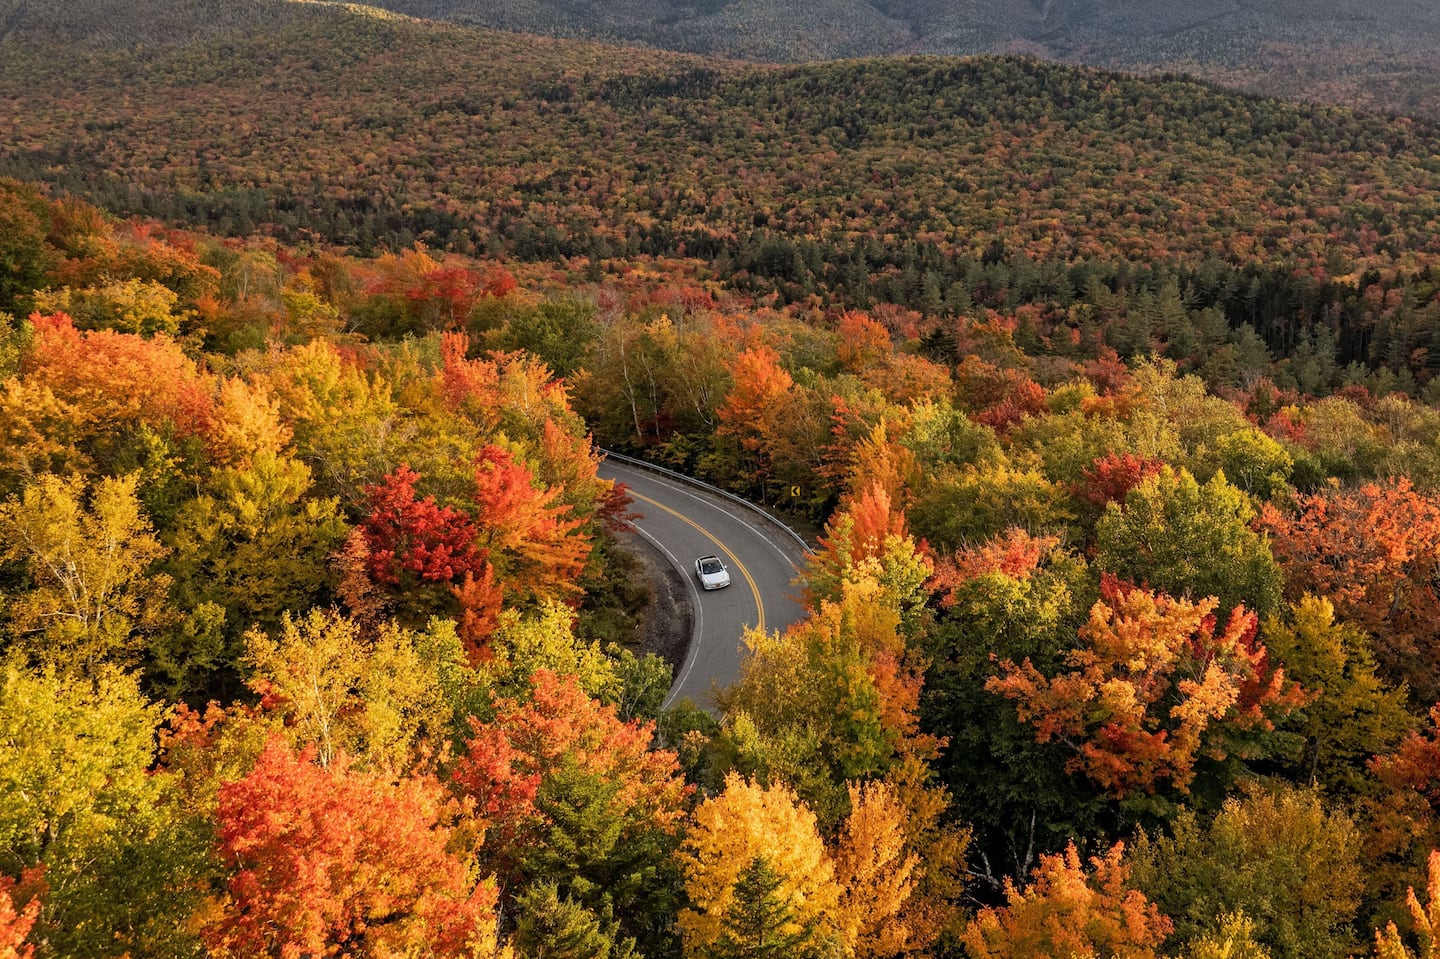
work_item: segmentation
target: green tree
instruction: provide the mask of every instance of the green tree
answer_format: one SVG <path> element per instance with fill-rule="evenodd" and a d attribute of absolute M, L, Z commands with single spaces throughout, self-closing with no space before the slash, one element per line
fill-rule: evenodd
<path fill-rule="evenodd" d="M 1357 946 L 1351 924 L 1359 905 L 1363 879 L 1359 860 L 1361 836 L 1345 812 L 1328 810 L 1314 791 L 1286 789 L 1229 799 L 1208 825 L 1190 810 L 1176 817 L 1172 837 L 1142 837 L 1133 850 L 1135 883 L 1175 922 L 1175 944 L 1186 945 L 1218 933 L 1226 915 L 1242 911 L 1256 922 L 1255 940 L 1277 959 L 1340 959 Z"/>
<path fill-rule="evenodd" d="M 1261 628 L 1270 657 L 1284 666 L 1287 677 L 1314 693 L 1314 700 L 1277 723 L 1278 730 L 1297 736 L 1294 754 L 1295 771 L 1300 779 L 1329 791 L 1352 794 L 1374 787 L 1374 780 L 1364 774 L 1364 762 L 1371 756 L 1389 753 L 1414 723 L 1406 709 L 1406 689 L 1390 687 L 1376 674 L 1376 664 L 1368 638 L 1360 631 L 1336 620 L 1331 601 L 1307 594 L 1287 609 L 1285 617 L 1273 616 Z"/>
<path fill-rule="evenodd" d="M 32 674 L 12 662 L 0 666 L 0 873 L 11 874 L 42 864 L 49 889 L 33 941 L 43 944 L 40 956 L 101 956 L 182 954 L 195 945 L 184 922 L 208 873 L 204 826 L 170 805 L 171 777 L 151 772 L 161 708 L 144 700 L 134 678 L 109 668 L 98 668 L 88 682 L 75 682 L 51 670 Z"/>
<path fill-rule="evenodd" d="M 940 590 L 935 625 L 925 636 L 923 649 L 930 661 L 920 705 L 923 730 L 950 740 L 935 765 L 941 782 L 953 793 L 955 815 L 975 828 L 974 860 L 995 894 L 1001 892 L 1006 875 L 1022 881 L 1034 867 L 1036 851 L 1062 847 L 1069 836 L 1095 832 L 1103 803 L 1097 795 L 1080 792 L 1065 767 L 1069 755 L 1056 743 L 1036 743 L 1035 731 L 984 687 L 998 672 L 1000 659 L 1029 660 L 1041 669 L 1058 669 L 1074 641 L 1093 592 L 1084 563 L 1056 548 L 1052 539 L 1030 564 L 1012 565 L 975 563 L 986 550 L 982 546 L 941 562 L 936 579 Z"/>
<path fill-rule="evenodd" d="M 909 515 L 915 534 L 924 537 L 939 551 L 947 553 L 966 545 L 979 543 L 1012 527 L 1019 527 L 1036 534 L 1062 528 L 1074 518 L 1067 493 L 1036 470 L 1000 465 L 981 469 L 944 467 L 930 473 L 917 491 Z"/>
<path fill-rule="evenodd" d="M 702 948 L 697 955 L 710 959 L 818 959 L 839 954 L 835 946 L 818 936 L 819 917 L 801 917 L 791 897 L 786 895 L 785 882 L 765 856 L 755 856 L 739 875 L 733 890 L 732 899 L 721 920 L 721 931 L 715 941 Z"/>
<path fill-rule="evenodd" d="M 10 179 L 0 180 L 0 312 L 19 311 L 19 307 L 30 294 L 44 285 L 47 272 L 58 259 L 58 252 L 46 241 L 52 218 L 50 204 L 32 187 Z"/>
<path fill-rule="evenodd" d="M 309 498 L 310 470 L 297 460 L 261 451 L 244 466 L 221 470 L 211 479 L 208 491 L 181 509 L 175 531 L 166 538 L 173 552 L 165 568 L 175 579 L 174 594 L 180 607 L 198 612 L 208 604 L 224 612 L 224 649 L 211 669 L 234 669 L 244 629 L 276 629 L 284 612 L 302 613 L 322 599 L 330 578 L 326 562 L 346 534 L 336 499 Z M 205 670 L 187 659 L 184 631 L 197 621 L 193 613 L 182 625 L 181 650 L 166 649 L 164 636 L 152 643 L 152 654 L 176 693 L 194 693 L 205 686 Z"/>
<path fill-rule="evenodd" d="M 615 915 L 624 931 L 648 943 L 668 939 L 678 884 L 671 858 L 689 790 L 682 781 L 674 752 L 652 748 L 653 726 L 619 720 L 613 708 L 591 698 L 571 676 L 561 679 L 543 668 L 535 673 L 524 700 L 500 699 L 494 702 L 492 722 L 469 717 L 471 733 L 451 776 L 461 793 L 473 798 L 487 826 L 480 859 L 506 882 L 554 882 L 560 894 L 577 901 L 599 916 Z"/>
<path fill-rule="evenodd" d="M 568 377 L 578 369 L 590 346 L 600 336 L 600 327 L 596 320 L 598 309 L 595 303 L 576 298 L 546 301 L 533 308 L 519 310 L 512 314 L 502 333 L 493 338 L 495 348 L 525 350 L 542 359 L 557 376 Z"/>
<path fill-rule="evenodd" d="M 292 428 L 296 452 L 312 469 L 314 481 L 323 494 L 353 497 L 352 504 L 358 506 L 366 482 L 378 482 L 398 461 L 397 440 L 405 434 L 398 427 L 399 408 L 389 381 L 345 362 L 337 349 L 325 341 L 316 341 L 274 356 L 269 367 L 254 378 L 277 406 L 284 422 Z"/>
<path fill-rule="evenodd" d="M 110 329 L 125 333 L 149 336 L 156 333 L 177 334 L 184 322 L 194 315 L 189 311 L 175 311 L 179 298 L 174 291 L 159 283 L 132 278 L 77 290 L 67 288 L 35 294 L 36 309 L 43 313 L 65 313 L 71 316 L 79 329 Z"/>
<path fill-rule="evenodd" d="M 1246 428 L 1223 436 L 1213 444 L 1213 458 L 1232 484 L 1260 500 L 1269 500 L 1286 489 L 1294 466 L 1294 459 L 1278 442 L 1255 428 Z"/>
<path fill-rule="evenodd" d="M 621 690 L 616 706 L 619 717 L 625 720 L 640 719 L 654 721 L 660 714 L 673 680 L 674 668 L 662 657 L 653 652 L 638 658 L 631 650 L 612 644 L 606 650 L 619 677 Z"/>
<path fill-rule="evenodd" d="M 516 902 L 518 916 L 511 944 L 523 959 L 631 959 L 634 955 L 634 940 L 624 939 L 617 942 L 613 929 L 583 905 L 567 897 L 561 897 L 554 882 L 540 882 L 530 887 Z"/>
<path fill-rule="evenodd" d="M 918 461 L 930 467 L 949 466 L 955 467 L 974 466 L 982 468 L 1003 463 L 1004 457 L 994 430 L 971 419 L 945 399 L 918 403 L 911 411 L 911 425 L 902 442 L 916 457 Z"/>
<path fill-rule="evenodd" d="M 1144 583 L 1177 597 L 1197 600 L 1212 596 L 1219 600 L 1218 614 L 1223 617 L 1240 604 L 1262 616 L 1275 612 L 1280 600 L 1281 574 L 1266 542 L 1248 526 L 1256 514 L 1247 496 L 1228 482 L 1222 470 L 1202 486 L 1187 470 L 1165 469 L 1131 490 L 1122 504 L 1111 504 L 1097 526 L 1096 566 L 1136 583 Z"/>
<path fill-rule="evenodd" d="M 719 696 L 721 706 L 732 718 L 744 714 L 750 727 L 731 726 L 716 745 L 733 748 L 737 767 L 766 779 L 786 766 L 802 766 L 803 776 L 790 780 L 827 826 L 846 813 L 845 781 L 879 776 L 910 755 L 929 761 L 939 752 L 937 740 L 918 731 L 921 668 L 906 648 L 899 606 L 891 590 L 878 581 L 878 563 L 867 573 L 857 568 L 840 585 L 836 600 L 821 600 L 813 615 L 779 635 L 748 631 L 744 637 L 748 650 L 739 680 Z M 757 734 L 751 743 L 741 734 L 750 730 Z M 785 762 L 805 758 L 805 764 Z"/>
<path fill-rule="evenodd" d="M 653 948 L 671 940 L 669 924 L 679 903 L 679 876 L 671 858 L 679 836 L 660 829 L 638 828 L 626 807 L 626 791 L 633 784 L 586 769 L 574 756 L 565 756 L 542 779 L 534 801 L 536 811 L 545 824 L 538 842 L 524 850 L 522 864 L 526 876 L 540 878 L 597 916 L 607 917 L 618 911 L 625 931 L 637 935 Z M 611 927 L 612 940 L 619 933 Z"/>
<path fill-rule="evenodd" d="M 665 316 L 646 323 L 632 316 L 608 322 L 600 331 L 585 359 L 586 368 L 575 379 L 577 403 L 603 442 L 629 447 L 664 439 L 663 415 L 672 403 L 666 383 L 673 378 L 673 326 Z M 716 409 L 730 378 L 723 357 L 716 359 L 721 368 L 696 389 L 702 392 L 707 440 L 717 421 Z"/>

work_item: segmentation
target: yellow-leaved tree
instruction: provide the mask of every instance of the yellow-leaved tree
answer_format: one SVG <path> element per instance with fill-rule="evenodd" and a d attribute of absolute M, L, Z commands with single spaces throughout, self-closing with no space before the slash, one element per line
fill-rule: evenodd
<path fill-rule="evenodd" d="M 360 768 L 407 769 L 429 746 L 438 744 L 452 733 L 453 710 L 445 686 L 466 682 L 461 646 L 449 621 L 435 620 L 427 631 L 417 632 L 388 623 L 371 634 L 338 612 L 316 608 L 295 619 L 286 613 L 277 636 L 255 628 L 246 634 L 245 664 L 253 671 L 247 684 L 261 697 L 262 710 L 282 724 L 288 738 L 298 747 L 314 747 L 318 764 L 326 768 L 341 753 Z"/>
<path fill-rule="evenodd" d="M 731 773 L 721 793 L 697 807 L 692 828 L 677 854 L 691 906 L 679 912 L 685 955 L 694 959 L 730 955 L 803 957 L 833 955 L 844 934 L 837 922 L 841 890 L 834 877 L 834 867 L 819 835 L 814 814 L 785 785 L 768 788 Z"/>
<path fill-rule="evenodd" d="M 20 497 L 0 506 L 0 556 L 26 561 L 35 587 L 11 602 L 14 640 L 64 668 L 92 671 L 107 659 L 128 666 L 138 654 L 145 634 L 165 624 L 170 612 L 165 601 L 169 578 L 149 573 L 151 564 L 167 552 L 155 536 L 136 492 L 138 475 L 102 479 L 90 490 L 81 478 L 44 474 L 25 487 Z"/>
<path fill-rule="evenodd" d="M 906 812 L 889 783 L 878 781 L 863 785 L 849 785 L 851 813 L 844 826 L 835 855 L 835 874 L 842 891 L 836 918 L 856 959 L 875 959 L 900 955 L 912 950 L 913 932 L 902 911 L 916 888 L 919 858 L 907 849 Z"/>

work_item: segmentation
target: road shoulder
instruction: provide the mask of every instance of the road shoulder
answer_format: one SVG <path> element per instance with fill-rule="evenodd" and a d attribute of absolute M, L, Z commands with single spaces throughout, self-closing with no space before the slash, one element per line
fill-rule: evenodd
<path fill-rule="evenodd" d="M 665 660 L 671 669 L 672 681 L 684 664 L 694 630 L 694 610 L 683 574 L 651 543 L 643 537 L 631 531 L 617 533 L 617 542 L 642 563 L 652 586 L 651 599 L 643 613 L 637 645 L 632 649 L 639 657 L 652 652 Z"/>

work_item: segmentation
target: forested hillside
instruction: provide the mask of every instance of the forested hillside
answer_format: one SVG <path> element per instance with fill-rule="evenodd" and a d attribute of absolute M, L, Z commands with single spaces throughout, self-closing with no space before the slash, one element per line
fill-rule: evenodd
<path fill-rule="evenodd" d="M 709 0 L 619 0 L 588 4 L 551 0 L 518 3 L 493 0 L 382 0 L 369 6 L 319 0 L 245 0 L 217 5 L 190 0 L 145 0 L 143 8 L 116 0 L 0 0 L 0 42 L 16 38 L 62 39 L 86 49 L 138 50 L 260 32 L 335 15 L 405 15 L 461 25 L 772 63 L 790 63 L 878 56 L 1023 54 L 1051 61 L 1155 75 L 1183 73 L 1246 92 L 1435 119 L 1440 101 L 1440 11 L 1419 0 L 1242 3 L 1223 0 L 1187 4 L 1173 0 L 974 0 L 964 3 L 917 0 Z M 647 59 L 653 55 L 635 49 L 624 57 Z"/>
<path fill-rule="evenodd" d="M 270 952 L 527 956 L 928 955 L 1342 956 L 1364 951 L 1375 929 L 1403 956 L 1406 886 L 1425 887 L 1427 855 L 1440 841 L 1434 782 L 1440 415 L 1362 370 L 1343 375 L 1322 355 L 1274 364 L 1255 335 L 1185 306 L 1176 290 L 1117 296 L 1085 336 L 1040 337 L 1032 308 L 929 315 L 885 305 L 866 312 L 766 305 L 701 278 L 697 261 L 618 262 L 607 276 L 409 251 L 368 260 L 106 221 L 96 210 L 7 183 L 0 212 L 15 278 L 6 288 L 0 395 L 5 670 L 0 700 L 0 932 L 30 956 L 251 956 Z M 611 538 L 627 509 L 622 491 L 597 481 L 594 437 L 693 471 L 763 501 L 794 485 L 827 532 L 800 580 L 811 618 L 781 634 L 749 634 L 742 680 L 717 694 L 718 719 L 687 705 L 660 712 L 671 666 L 629 650 L 647 593 Z M 1110 344 L 1129 336 L 1149 345 L 1127 363 Z"/>
<path fill-rule="evenodd" d="M 384 0 L 378 5 L 423 17 L 535 33 L 641 43 L 661 48 L 776 62 L 920 54 L 957 55 L 1024 53 L 1052 60 L 1149 73 L 1179 71 L 1269 95 L 1435 116 L 1440 88 L 1440 11 L 1422 2 L 1369 3 L 1358 0 L 1247 3 L 1228 0 L 1109 0 L 1097 3 L 1086 0 L 975 0 L 959 3 L 930 0 L 828 0 L 821 2 L 738 0 L 637 0 L 588 5 L 556 0 L 519 4 L 489 0 Z"/>
<path fill-rule="evenodd" d="M 358 5 L 347 11 L 338 5 L 280 0 L 246 0 L 218 5 L 200 0 L 147 0 L 142 5 L 121 0 L 0 0 L 0 41 L 31 40 L 75 45 L 84 48 L 126 49 L 132 52 L 149 47 L 175 47 L 206 39 L 269 31 L 331 15 L 348 16 L 363 12 Z M 375 16 L 384 12 L 375 7 Z"/>
<path fill-rule="evenodd" d="M 1189 306 L 1218 308 L 1232 328 L 1247 322 L 1282 357 L 1318 336 L 1337 344 L 1340 366 L 1357 361 L 1427 380 L 1432 352 L 1425 321 L 1436 289 L 1426 274 L 1440 245 L 1440 131 L 1431 125 L 1228 95 L 1188 81 L 1153 82 L 1014 59 L 881 61 L 771 70 L 674 59 L 627 65 L 604 49 L 321 10 L 325 15 L 246 39 L 141 55 L 96 51 L 80 63 L 38 43 L 15 43 L 0 69 L 0 170 L 53 183 L 114 209 L 204 225 L 222 234 L 268 233 L 284 240 L 334 242 L 363 251 L 404 248 L 419 240 L 441 250 L 503 252 L 523 259 L 584 258 L 599 269 L 608 258 L 646 255 L 700 257 L 727 280 L 758 292 L 858 306 L 884 300 L 929 313 L 1028 304 L 1073 328 L 1104 305 L 1093 301 L 1094 285 L 1157 292 L 1172 278 Z"/>
<path fill-rule="evenodd" d="M 1440 129 L 1017 58 L 903 60 L 763 68 L 428 24 L 329 4 L 231 5 L 206 24 L 181 0 L 151 10 L 170 40 L 152 43 L 140 5 L 110 4 L 86 22 L 58 2 L 12 7 L 0 58 L 0 167 L 0 297 L 0 959 L 305 956 L 632 959 L 992 957 L 1395 959 L 1430 956 L 1440 900 Z M 663 707 L 674 667 L 638 642 L 661 615 L 623 533 L 634 503 L 596 473 L 602 445 L 687 471 L 824 529 L 795 584 L 808 616 L 783 632 L 747 631 L 740 679 L 705 702 Z"/>

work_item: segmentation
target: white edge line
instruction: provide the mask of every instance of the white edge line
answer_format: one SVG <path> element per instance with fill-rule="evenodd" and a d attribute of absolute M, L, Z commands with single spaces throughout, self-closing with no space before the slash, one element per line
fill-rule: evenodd
<path fill-rule="evenodd" d="M 632 521 L 628 524 L 639 535 L 658 549 L 665 555 L 684 580 L 692 597 L 695 616 L 692 625 L 692 634 L 683 666 L 661 706 L 662 709 L 668 709 L 691 673 L 697 658 L 703 635 L 703 609 L 700 596 L 686 569 L 663 543 Z"/>
<path fill-rule="evenodd" d="M 646 474 L 660 485 L 686 496 L 699 503 L 714 509 L 726 515 L 742 527 L 752 532 L 762 542 L 775 551 L 789 568 L 792 575 L 789 585 L 793 587 L 801 583 L 805 575 L 803 567 L 775 540 L 759 526 L 738 515 L 711 497 L 704 496 L 678 482 L 670 481 L 666 478 Z"/>
<path fill-rule="evenodd" d="M 628 466 L 634 470 L 653 475 L 658 474 L 692 489 L 701 489 L 724 500 L 748 507 L 752 512 L 766 518 L 788 534 L 792 542 L 800 545 L 802 553 L 809 555 L 815 552 L 795 530 L 786 524 L 768 510 L 700 479 L 633 457 L 600 447 L 603 459 L 613 461 L 616 466 Z"/>

